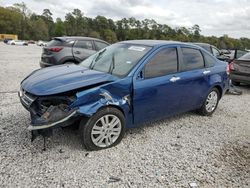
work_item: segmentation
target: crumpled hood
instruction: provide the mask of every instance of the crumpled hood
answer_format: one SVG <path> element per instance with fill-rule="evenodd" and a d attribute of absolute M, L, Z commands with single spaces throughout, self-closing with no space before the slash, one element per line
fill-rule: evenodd
<path fill-rule="evenodd" d="M 30 74 L 27 78 L 22 81 L 21 86 L 24 90 L 32 94 L 40 96 L 57 94 L 60 93 L 72 90 L 83 87 L 89 86 L 100 83 L 105 82 L 109 82 L 114 81 L 117 77 L 110 75 L 110 74 L 88 69 L 81 66 L 75 65 L 64 65 L 60 66 L 56 66 L 47 68 L 40 69 Z"/>

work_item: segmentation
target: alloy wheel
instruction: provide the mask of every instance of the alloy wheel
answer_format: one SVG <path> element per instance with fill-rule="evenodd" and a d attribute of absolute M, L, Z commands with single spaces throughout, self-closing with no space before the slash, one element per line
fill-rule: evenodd
<path fill-rule="evenodd" d="M 91 139 L 94 144 L 99 147 L 107 147 L 114 143 L 119 137 L 121 132 L 122 127 L 120 119 L 116 116 L 111 114 L 108 114 L 101 117 L 101 118 L 97 120 L 92 129 L 91 134 Z"/>
<path fill-rule="evenodd" d="M 205 106 L 208 113 L 209 111 L 209 113 L 215 110 L 218 100 L 218 95 L 216 91 L 211 91 L 213 92 L 210 92 L 206 100 L 206 104 Z"/>

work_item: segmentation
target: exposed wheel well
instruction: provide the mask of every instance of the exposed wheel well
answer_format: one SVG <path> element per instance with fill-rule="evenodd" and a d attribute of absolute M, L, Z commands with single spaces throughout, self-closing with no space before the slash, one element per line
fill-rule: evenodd
<path fill-rule="evenodd" d="M 223 94 L 222 88 L 218 85 L 214 86 L 214 88 L 215 88 L 219 91 L 220 97 L 221 99 L 222 95 L 222 92 Z"/>
<path fill-rule="evenodd" d="M 72 62 L 76 64 L 80 63 L 79 62 L 75 60 L 67 60 L 62 63 L 64 64 Z"/>
<path fill-rule="evenodd" d="M 98 111 L 104 108 L 116 108 L 118 110 L 125 116 L 125 114 L 122 108 L 118 106 L 114 105 L 107 105 L 109 106 L 104 106 L 99 109 L 98 110 Z"/>

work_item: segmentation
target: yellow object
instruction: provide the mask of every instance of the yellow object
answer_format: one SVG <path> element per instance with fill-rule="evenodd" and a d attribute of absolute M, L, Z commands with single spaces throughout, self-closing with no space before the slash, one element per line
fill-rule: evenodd
<path fill-rule="evenodd" d="M 18 35 L 10 34 L 0 34 L 0 40 L 9 39 L 18 40 Z"/>

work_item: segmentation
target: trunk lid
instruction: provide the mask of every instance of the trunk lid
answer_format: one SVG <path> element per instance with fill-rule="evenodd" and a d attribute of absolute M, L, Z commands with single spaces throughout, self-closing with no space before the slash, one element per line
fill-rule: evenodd
<path fill-rule="evenodd" d="M 238 60 L 240 59 L 234 61 L 234 66 L 235 72 L 241 73 L 245 74 L 250 75 L 250 60 Z"/>

